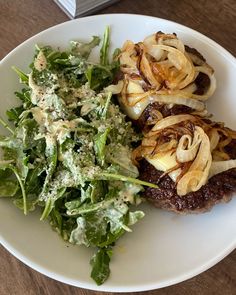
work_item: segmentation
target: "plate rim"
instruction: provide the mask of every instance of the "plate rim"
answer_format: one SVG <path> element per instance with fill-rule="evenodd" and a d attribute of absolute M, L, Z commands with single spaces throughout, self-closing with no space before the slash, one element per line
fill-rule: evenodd
<path fill-rule="evenodd" d="M 15 257 L 22 262 L 34 270 L 44 275 L 57 281 L 77 287 L 83 288 L 96 291 L 113 292 L 136 292 L 152 290 L 161 288 L 177 284 L 192 278 L 209 269 L 225 258 L 228 255 L 236 248 L 236 239 L 219 253 L 214 257 L 207 261 L 207 262 L 191 271 L 188 271 L 184 274 L 177 276 L 173 279 L 168 279 L 161 282 L 151 283 L 139 285 L 138 286 L 132 285 L 123 287 L 121 286 L 104 285 L 98 286 L 93 282 L 87 282 L 71 279 L 67 277 L 48 270 L 37 263 L 31 261 L 26 255 L 22 255 L 18 250 L 2 237 L 0 232 L 0 242 L 3 247 Z M 93 21 L 93 19 L 98 19 L 102 17 L 110 17 L 112 16 L 117 17 L 128 16 L 142 19 L 146 18 L 154 21 L 158 20 L 173 25 L 177 25 L 179 30 L 182 30 L 187 33 L 194 34 L 194 38 L 199 39 L 211 47 L 219 53 L 232 62 L 236 64 L 236 58 L 230 52 L 217 42 L 203 34 L 189 27 L 167 19 L 147 15 L 126 13 L 113 13 L 109 14 L 101 14 L 84 17 L 66 21 L 50 27 L 35 34 L 18 45 L 0 60 L 0 66 L 6 61 L 11 58 L 11 55 L 15 54 L 19 48 L 48 31 L 61 27 L 70 22 L 82 22 Z"/>

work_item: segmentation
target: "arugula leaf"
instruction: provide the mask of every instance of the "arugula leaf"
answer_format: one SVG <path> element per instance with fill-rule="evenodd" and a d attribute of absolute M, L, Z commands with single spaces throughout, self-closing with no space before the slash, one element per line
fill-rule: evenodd
<path fill-rule="evenodd" d="M 21 177 L 18 172 L 16 168 L 12 165 L 13 160 L 10 160 L 6 161 L 0 161 L 0 169 L 3 170 L 9 169 L 13 171 L 17 179 L 21 189 L 23 201 L 23 207 L 24 213 L 26 216 L 27 212 L 27 202 L 25 190 L 24 184 Z"/>
<path fill-rule="evenodd" d="M 12 69 L 16 72 L 20 79 L 20 82 L 23 83 L 27 84 L 28 86 L 28 82 L 29 78 L 27 74 L 26 74 L 16 67 L 13 66 Z"/>
<path fill-rule="evenodd" d="M 87 70 L 85 73 L 87 79 L 89 83 L 90 88 L 94 90 L 98 91 L 102 89 L 110 83 L 111 83 L 113 76 L 113 75 L 109 68 L 99 65 L 91 65 Z"/>
<path fill-rule="evenodd" d="M 108 53 L 110 42 L 110 30 L 109 26 L 107 26 L 104 33 L 102 46 L 100 52 L 100 64 L 106 66 L 109 64 L 109 58 Z"/>
<path fill-rule="evenodd" d="M 66 188 L 62 187 L 55 187 L 55 184 L 50 182 L 56 169 L 58 156 L 57 144 L 51 139 L 47 141 L 46 140 L 47 145 L 46 149 L 46 153 L 48 165 L 48 167 L 46 171 L 47 174 L 44 182 L 42 191 L 40 195 L 40 199 L 45 201 L 45 207 L 41 217 L 40 220 L 43 220 L 47 218 L 54 206 L 55 200 L 61 197 L 65 192 Z M 51 191 L 50 187 L 52 187 Z"/>
<path fill-rule="evenodd" d="M 24 182 L 25 178 L 26 179 L 28 172 L 28 157 L 25 153 L 22 146 L 20 141 L 19 141 L 15 138 L 4 138 L 1 140 L 0 138 L 0 148 L 1 146 L 4 153 L 3 160 L 8 161 L 12 164 L 14 163 L 15 164 L 15 168 L 17 172 Z"/>
<path fill-rule="evenodd" d="M 108 191 L 107 190 L 107 186 L 105 181 L 101 181 L 102 180 L 98 181 L 91 181 L 90 185 L 91 189 L 91 193 L 90 198 L 92 203 L 96 203 L 100 201 L 105 198 L 105 196 Z"/>
<path fill-rule="evenodd" d="M 71 216 L 76 215 L 81 215 L 97 211 L 106 207 L 110 205 L 115 200 L 111 199 L 101 201 L 97 203 L 90 203 L 88 204 L 86 203 L 81 206 L 77 208 L 73 208 L 73 209 L 67 211 L 67 215 Z"/>
<path fill-rule="evenodd" d="M 7 116 L 9 121 L 13 121 L 15 124 L 16 127 L 17 125 L 18 124 L 20 120 L 20 116 L 24 110 L 24 107 L 22 106 L 18 106 L 20 107 L 11 108 L 11 109 L 6 111 Z"/>
<path fill-rule="evenodd" d="M 30 90 L 29 88 L 24 88 L 20 91 L 22 92 L 15 92 L 16 97 L 20 99 L 22 102 L 27 104 L 27 108 L 28 107 L 31 105 Z"/>
<path fill-rule="evenodd" d="M 4 180 L 11 177 L 13 173 L 12 172 L 10 169 L 3 169 L 5 170 L 0 170 L 0 180 Z M 0 167 L 2 166 L 3 168 L 4 164 L 4 161 L 0 161 Z M 9 163 L 8 161 L 7 166 Z"/>
<path fill-rule="evenodd" d="M 113 53 L 113 57 L 112 55 L 113 59 L 113 61 L 116 61 L 119 56 L 121 52 L 121 49 L 120 48 L 116 48 Z"/>
<path fill-rule="evenodd" d="M 101 178 L 101 179 L 105 179 L 110 180 L 108 179 L 113 180 L 111 179 L 119 180 L 124 182 L 128 182 L 145 186 L 153 188 L 158 188 L 158 186 L 152 183 L 146 182 L 135 178 L 129 177 L 123 175 L 115 174 L 104 172 L 100 174 Z"/>
<path fill-rule="evenodd" d="M 27 194 L 27 211 L 34 211 L 36 207 L 36 205 L 38 201 L 38 195 L 32 194 Z M 16 198 L 13 202 L 16 207 L 22 210 L 24 210 L 24 200 L 21 198 Z"/>
<path fill-rule="evenodd" d="M 65 203 L 65 207 L 67 208 L 68 212 L 72 212 L 71 211 L 80 207 L 82 203 L 81 199 L 76 199 Z"/>
<path fill-rule="evenodd" d="M 129 209 L 128 205 L 123 200 L 123 195 L 118 192 L 120 191 L 116 189 L 115 192 L 116 192 L 115 197 L 111 197 L 109 193 L 104 200 L 94 204 L 84 204 L 76 208 L 74 207 L 67 211 L 67 215 L 79 215 L 77 222 L 78 223 L 77 227 L 73 232 L 71 238 L 71 242 L 73 239 L 73 243 L 79 244 L 83 243 L 88 246 L 90 245 L 97 246 L 103 244 L 112 238 L 106 236 L 111 234 L 110 233 L 114 236 L 112 237 L 122 234 L 120 230 L 131 231 L 127 226 L 127 220 L 126 215 Z M 141 212 L 138 216 L 137 212 L 136 219 L 141 218 Z M 134 221 L 134 217 L 133 215 L 131 217 Z"/>
<path fill-rule="evenodd" d="M 106 119 L 108 112 L 109 105 L 111 101 L 112 96 L 112 92 L 108 92 L 107 95 L 106 102 L 104 107 L 102 111 L 101 118 L 102 118 Z"/>
<path fill-rule="evenodd" d="M 36 142 L 35 138 L 38 133 L 38 126 L 37 122 L 33 119 L 26 119 L 21 122 L 21 124 L 17 127 L 16 134 L 17 132 L 17 137 L 22 143 L 25 150 L 31 149 L 37 145 L 37 140 Z"/>
<path fill-rule="evenodd" d="M 11 169 L 14 173 L 19 183 L 21 189 L 23 202 L 23 209 L 25 216 L 27 213 L 28 209 L 27 198 L 25 190 L 25 187 L 23 182 L 18 172 L 14 167 L 10 166 L 9 165 L 9 169 Z"/>
<path fill-rule="evenodd" d="M 135 224 L 136 223 L 145 216 L 144 212 L 142 211 L 137 211 L 133 212 L 129 212 L 128 219 L 128 226 L 131 226 Z"/>
<path fill-rule="evenodd" d="M 0 124 L 9 131 L 10 131 L 11 134 L 14 134 L 14 132 L 4 120 L 0 117 Z"/>
<path fill-rule="evenodd" d="M 88 247 L 90 246 L 90 244 L 86 236 L 86 231 L 85 229 L 86 225 L 86 221 L 84 217 L 78 217 L 76 221 L 77 221 L 77 226 L 71 233 L 70 237 L 69 242 L 73 244 L 82 245 L 82 244 Z"/>
<path fill-rule="evenodd" d="M 43 197 L 45 202 L 45 206 L 42 214 L 40 218 L 40 220 L 45 220 L 49 215 L 53 209 L 55 205 L 55 201 L 62 197 L 64 194 L 66 190 L 66 188 L 62 187 L 57 188 L 53 187 L 52 188 L 51 192 L 50 189 L 45 193 L 44 193 Z"/>
<path fill-rule="evenodd" d="M 53 227 L 57 230 L 59 234 L 63 234 L 62 233 L 63 217 L 62 216 L 58 210 L 55 207 L 51 210 L 50 215 L 50 222 Z"/>
<path fill-rule="evenodd" d="M 41 194 L 42 199 L 43 197 L 43 195 L 48 192 L 49 188 L 49 184 L 55 171 L 57 165 L 58 153 L 57 144 L 53 139 L 49 139 L 46 141 L 47 145 L 46 150 L 45 152 L 47 157 L 48 167 L 46 171 L 47 175 L 46 176 Z"/>
<path fill-rule="evenodd" d="M 96 156 L 96 158 L 98 162 L 101 166 L 104 166 L 105 156 L 105 148 L 108 135 L 110 131 L 110 128 L 106 128 L 106 130 L 102 133 L 103 132 L 98 132 L 94 137 L 94 148 Z"/>
<path fill-rule="evenodd" d="M 114 79 L 116 72 L 119 68 L 119 48 L 113 52 L 113 62 L 109 60 L 110 30 L 108 26 L 104 33 L 100 54 L 100 64 L 88 61 L 91 50 L 100 43 L 100 38 L 95 36 L 89 43 L 71 42 L 71 48 L 62 52 L 49 46 L 39 47 L 37 44 L 34 59 L 30 66 L 32 72 L 28 75 L 14 67 L 21 80 L 27 86 L 15 94 L 23 104 L 7 111 L 8 120 L 14 123 L 16 128 L 12 130 L 10 126 L 0 118 L 0 123 L 11 132 L 10 137 L 0 137 L 0 145 L 2 153 L 0 160 L 0 195 L 7 197 L 13 197 L 13 203 L 26 213 L 40 207 L 42 211 L 41 220 L 49 219 L 51 227 L 65 240 L 74 244 L 97 248 L 98 251 L 91 260 L 92 268 L 91 276 L 98 284 L 102 284 L 108 277 L 110 272 L 109 265 L 112 249 L 118 239 L 126 232 L 131 232 L 131 226 L 145 216 L 142 211 L 131 212 L 131 205 L 137 205 L 142 201 L 138 193 L 144 188 L 140 185 L 157 186 L 137 179 L 138 173 L 137 168 L 132 164 L 130 148 L 141 138 L 133 130 L 132 125 L 120 111 L 119 106 L 112 100 L 112 93 L 105 89 Z M 38 68 L 41 57 L 46 67 Z"/>
<path fill-rule="evenodd" d="M 102 248 L 104 247 L 111 246 L 109 245 L 113 246 L 118 239 L 126 232 L 124 228 L 120 228 L 120 230 L 117 230 L 116 233 L 114 233 L 108 232 L 107 235 L 106 235 L 104 240 L 97 245 L 97 246 Z"/>
<path fill-rule="evenodd" d="M 37 199 L 39 198 L 42 188 L 42 182 L 40 177 L 43 172 L 45 171 L 46 167 L 44 161 L 39 161 L 41 162 L 36 162 L 33 164 L 33 168 L 29 170 L 26 180 L 25 184 L 26 190 L 27 195 L 29 196 L 33 195 L 37 195 Z"/>
<path fill-rule="evenodd" d="M 93 48 L 99 45 L 100 41 L 100 38 L 97 36 L 93 36 L 92 41 L 88 43 L 85 43 L 73 41 L 70 42 L 71 47 L 71 51 L 73 54 L 77 54 L 85 58 L 86 59 L 88 58 Z"/>
<path fill-rule="evenodd" d="M 93 157 L 88 152 L 87 154 L 82 150 L 78 153 L 74 151 L 71 148 L 64 153 L 63 160 L 63 164 L 71 173 L 71 177 L 73 180 L 74 186 L 79 186 L 84 187 L 85 185 L 86 180 L 89 180 L 86 171 L 82 168 L 87 166 L 89 167 L 93 165 Z"/>
<path fill-rule="evenodd" d="M 38 69 L 33 68 L 32 75 L 32 76 L 34 80 L 38 86 L 52 87 L 56 85 L 57 80 L 56 80 L 54 75 L 52 75 L 51 71 L 48 69 L 47 68 L 41 71 L 36 70 Z"/>
<path fill-rule="evenodd" d="M 119 172 L 120 174 L 134 178 L 138 178 L 139 174 L 137 167 L 133 164 L 131 157 L 131 152 L 128 146 L 124 146 L 118 143 L 119 144 L 111 144 L 107 146 L 106 160 L 107 162 L 112 164 L 119 165 Z"/>
<path fill-rule="evenodd" d="M 112 251 L 110 247 L 108 248 L 100 248 L 94 256 L 92 257 L 91 262 L 92 269 L 91 274 L 91 278 L 99 285 L 103 284 L 109 276 L 110 274 L 110 269 L 109 267 L 110 259 L 112 255 Z"/>
<path fill-rule="evenodd" d="M 19 187 L 17 181 L 9 179 L 0 179 L 0 197 L 13 197 L 16 193 Z"/>

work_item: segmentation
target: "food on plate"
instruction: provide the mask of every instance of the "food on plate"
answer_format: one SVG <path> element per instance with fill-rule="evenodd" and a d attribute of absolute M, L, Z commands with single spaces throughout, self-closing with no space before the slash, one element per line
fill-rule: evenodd
<path fill-rule="evenodd" d="M 207 211 L 214 205 L 220 202 L 224 202 L 231 199 L 232 193 L 236 192 L 236 131 L 226 128 L 222 123 L 218 123 L 190 114 L 177 115 L 169 116 L 160 120 L 153 126 L 151 130 L 145 133 L 141 145 L 134 150 L 133 155 L 134 159 L 139 167 L 140 179 L 157 184 L 159 188 L 145 188 L 143 195 L 157 207 L 178 212 L 190 213 Z"/>
<path fill-rule="evenodd" d="M 231 199 L 232 193 L 236 191 L 236 132 L 227 128 L 221 123 L 212 122 L 206 108 L 205 102 L 214 92 L 216 88 L 216 82 L 213 69 L 208 65 L 204 57 L 195 49 L 183 44 L 181 40 L 177 38 L 176 34 L 165 34 L 160 31 L 135 44 L 131 41 L 126 41 L 119 55 L 120 71 L 117 80 L 116 90 L 118 94 L 118 100 L 124 111 L 143 134 L 142 143 L 133 151 L 133 160 L 139 169 L 141 179 L 158 185 L 158 188 L 145 188 L 143 193 L 144 197 L 158 207 L 178 212 L 201 212 L 209 210 L 214 204 Z"/>
<path fill-rule="evenodd" d="M 207 63 L 204 57 L 195 49 L 183 44 L 181 40 L 177 38 L 176 34 L 165 34 L 161 32 L 157 33 L 145 38 L 143 42 L 134 43 L 131 41 L 126 41 L 123 46 L 119 56 L 120 66 L 120 72 L 116 79 L 120 82 L 121 91 L 119 97 L 120 103 L 124 110 L 131 119 L 138 120 L 143 112 L 149 104 L 155 103 L 155 117 L 162 118 L 167 115 L 187 112 L 202 115 L 206 115 L 205 101 L 213 94 L 216 88 L 216 82 L 213 69 Z"/>
<path fill-rule="evenodd" d="M 10 132 L 10 136 L 0 136 L 0 196 L 12 198 L 14 204 L 26 214 L 38 208 L 42 210 L 41 220 L 49 220 L 52 227 L 66 241 L 73 244 L 91 247 L 97 250 L 91 260 L 91 276 L 99 286 L 109 277 L 110 271 L 109 264 L 115 242 L 126 232 L 131 232 L 130 227 L 144 217 L 144 212 L 135 208 L 145 198 L 158 207 L 178 212 L 196 212 L 209 210 L 216 203 L 229 200 L 236 189 L 236 133 L 222 124 L 211 121 L 204 102 L 215 92 L 216 84 L 213 70 L 198 51 L 183 44 L 175 34 L 165 34 L 159 32 L 136 44 L 130 41 L 126 41 L 121 51 L 116 49 L 111 63 L 108 56 L 109 42 L 109 27 L 104 34 L 100 54 L 100 63 L 95 63 L 89 59 L 92 49 L 100 44 L 100 38 L 95 36 L 89 43 L 70 41 L 70 48 L 66 51 L 55 50 L 49 46 L 37 46 L 29 75 L 14 67 L 25 87 L 16 94 L 22 104 L 6 112 L 11 125 L 0 118 L 0 123 Z M 112 94 L 118 94 L 118 101 Z"/>
<path fill-rule="evenodd" d="M 42 47 L 37 45 L 34 60 L 30 66 L 31 70 L 29 74 L 25 74 L 16 68 L 15 69 L 25 87 L 20 92 L 16 92 L 17 97 L 22 101 L 21 105 L 7 111 L 8 119 L 14 123 L 15 127 L 11 127 L 0 118 L 0 122 L 10 131 L 10 136 L 1 136 L 0 143 L 2 154 L 0 162 L 0 196 L 13 198 L 13 203 L 27 214 L 37 208 L 42 208 L 41 220 L 48 219 L 53 229 L 57 231 L 65 241 L 78 245 L 83 245 L 97 249 L 95 254 L 91 261 L 92 269 L 91 276 L 99 286 L 108 278 L 110 272 L 109 263 L 114 243 L 126 232 L 131 232 L 130 227 L 144 216 L 143 212 L 135 208 L 141 201 L 139 194 L 144 185 L 156 186 L 137 179 L 138 175 L 138 170 L 131 160 L 131 153 L 132 145 L 137 143 L 139 138 L 113 98 L 111 92 L 104 90 L 112 81 L 115 73 L 119 66 L 117 62 L 109 62 L 108 58 L 109 36 L 109 28 L 105 32 L 100 53 L 100 63 L 96 64 L 88 60 L 91 50 L 100 43 L 100 37 L 94 37 L 90 43 L 83 43 L 72 40 L 70 49 L 66 51 L 59 51 L 47 46 Z"/>

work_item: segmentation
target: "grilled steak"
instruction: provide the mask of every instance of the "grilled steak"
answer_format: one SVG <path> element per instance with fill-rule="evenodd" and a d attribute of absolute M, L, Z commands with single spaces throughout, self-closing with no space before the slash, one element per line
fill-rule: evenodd
<path fill-rule="evenodd" d="M 140 170 L 140 179 L 153 183 L 158 184 L 159 188 L 158 189 L 146 187 L 143 196 L 155 206 L 164 209 L 174 211 L 178 213 L 191 213 L 204 212 L 209 210 L 216 204 L 222 202 L 228 202 L 232 197 L 232 193 L 236 191 L 236 169 L 231 169 L 216 175 L 209 179 L 208 183 L 200 188 L 198 191 L 189 193 L 186 195 L 181 197 L 177 195 L 175 182 L 167 175 L 161 178 L 163 172 L 159 171 L 144 159 L 140 163 L 139 172 Z"/>
<path fill-rule="evenodd" d="M 171 115 L 186 114 L 193 112 L 194 110 L 188 107 L 189 106 L 179 105 L 175 105 L 170 108 L 167 104 L 161 104 L 157 102 L 153 103 L 148 105 L 142 113 L 138 120 L 135 122 L 140 129 L 144 131 L 149 131 L 147 130 L 151 128 L 148 128 L 149 122 L 153 121 L 156 118 L 153 118 L 153 110 L 157 110 L 161 113 L 163 117 L 166 117 Z"/>

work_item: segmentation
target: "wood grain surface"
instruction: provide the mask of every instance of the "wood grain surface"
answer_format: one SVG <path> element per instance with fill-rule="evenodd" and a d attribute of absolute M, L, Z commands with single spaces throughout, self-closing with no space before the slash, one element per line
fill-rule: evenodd
<path fill-rule="evenodd" d="M 220 44 L 236 56 L 236 0 L 195 0 L 191 1 L 185 0 L 122 0 L 98 13 L 132 13 L 149 15 L 164 18 L 178 22 L 197 30 L 211 38 Z M 52 0 L 9 0 L 11 1 L 0 0 L 0 59 L 22 42 L 37 33 L 56 24 L 66 21 L 68 18 L 57 6 Z M 85 295 L 112 294 L 116 293 L 103 293 L 95 292 L 66 285 L 48 278 L 31 269 L 15 258 L 10 254 L 1 246 L 0 249 L 0 295 L 74 295 L 81 294 Z M 139 293 L 139 294 L 170 295 L 170 294 L 181 295 L 194 294 L 199 295 L 232 295 L 236 294 L 236 250 L 222 261 L 212 268 L 194 278 L 177 285 L 153 291 Z"/>

